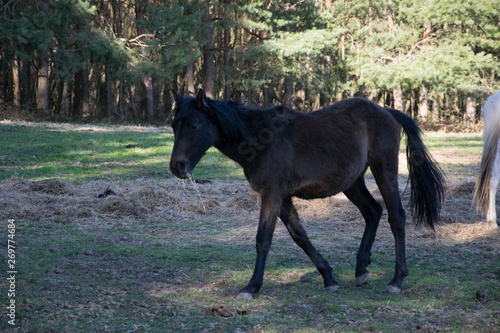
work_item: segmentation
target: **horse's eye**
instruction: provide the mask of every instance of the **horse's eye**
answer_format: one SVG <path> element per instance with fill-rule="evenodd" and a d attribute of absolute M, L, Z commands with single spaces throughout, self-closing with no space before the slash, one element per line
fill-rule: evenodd
<path fill-rule="evenodd" d="M 192 123 L 191 125 L 191 129 L 195 130 L 196 129 L 199 127 L 199 123 L 197 121 L 196 123 Z"/>

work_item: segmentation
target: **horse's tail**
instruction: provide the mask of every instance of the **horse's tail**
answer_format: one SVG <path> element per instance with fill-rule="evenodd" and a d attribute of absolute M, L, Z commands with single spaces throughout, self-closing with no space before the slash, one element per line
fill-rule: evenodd
<path fill-rule="evenodd" d="M 482 110 L 482 114 L 484 119 L 484 124 L 483 137 L 484 145 L 481 163 L 477 182 L 475 187 L 474 198 L 477 210 L 484 214 L 487 213 L 490 197 L 490 186 L 492 173 L 498 148 L 498 144 L 500 137 L 500 91 L 490 97 L 485 103 Z"/>
<path fill-rule="evenodd" d="M 445 191 L 444 187 L 445 183 L 443 172 L 430 155 L 421 138 L 421 131 L 415 121 L 401 112 L 397 110 L 386 108 L 401 125 L 403 130 L 407 137 L 407 146 L 406 151 L 411 189 L 410 206 L 417 225 L 418 226 L 425 225 L 434 230 L 434 223 L 439 220 L 439 215 L 444 198 Z"/>

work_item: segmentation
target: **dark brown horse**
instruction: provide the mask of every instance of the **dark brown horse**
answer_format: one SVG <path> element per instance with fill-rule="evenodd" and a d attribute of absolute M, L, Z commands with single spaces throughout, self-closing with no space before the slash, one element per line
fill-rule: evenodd
<path fill-rule="evenodd" d="M 356 285 L 362 285 L 368 281 L 369 275 L 367 268 L 371 261 L 371 250 L 382 213 L 382 208 L 367 190 L 364 180 L 365 171 L 370 167 L 383 198 L 388 212 L 388 220 L 395 239 L 396 257 L 395 273 L 386 292 L 400 292 L 403 280 L 408 274 L 405 256 L 405 211 L 401 203 L 398 185 L 398 156 L 402 129 L 407 135 L 407 156 L 411 189 L 411 203 L 417 225 L 423 224 L 431 228 L 437 220 L 444 195 L 444 179 L 441 171 L 429 155 L 420 137 L 420 130 L 414 121 L 399 111 L 381 107 L 365 99 L 355 98 L 342 101 L 321 110 L 306 115 L 284 107 L 275 107 L 263 110 L 246 108 L 236 102 L 208 99 L 201 89 L 196 97 L 183 98 L 174 93 L 176 100 L 173 124 L 175 140 L 169 168 L 179 178 L 187 177 L 208 149 L 213 145 L 227 156 L 241 165 L 252 188 L 260 195 L 261 203 L 260 217 L 256 240 L 257 257 L 254 272 L 249 282 L 240 292 L 239 297 L 250 299 L 262 286 L 266 258 L 270 248 L 277 218 L 282 220 L 294 241 L 301 247 L 314 263 L 324 279 L 324 286 L 328 292 L 338 291 L 338 283 L 333 279 L 332 268 L 311 243 L 299 220 L 291 197 L 309 199 L 326 197 L 342 192 L 359 208 L 365 220 L 366 226 L 357 256 Z"/>

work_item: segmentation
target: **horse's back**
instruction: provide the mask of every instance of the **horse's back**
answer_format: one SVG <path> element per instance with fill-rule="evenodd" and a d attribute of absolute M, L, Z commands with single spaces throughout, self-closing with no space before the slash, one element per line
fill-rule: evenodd
<path fill-rule="evenodd" d="M 484 118 L 488 120 L 492 119 L 495 115 L 496 114 L 500 114 L 500 91 L 498 91 L 487 99 L 483 106 L 482 113 Z M 497 116 L 497 118 L 500 118 L 500 116 Z"/>
<path fill-rule="evenodd" d="M 484 118 L 484 141 L 487 142 L 493 139 L 498 139 L 498 134 L 495 135 L 495 138 L 490 137 L 500 131 L 500 90 L 493 95 L 489 97 L 483 106 L 482 110 L 482 114 Z"/>
<path fill-rule="evenodd" d="M 336 103 L 325 108 L 309 114 L 312 119 L 310 127 L 321 129 L 322 132 L 329 132 L 324 137 L 330 137 L 331 140 L 342 146 L 356 145 L 360 148 L 354 150 L 367 154 L 371 151 L 375 151 L 379 152 L 382 150 L 393 149 L 396 144 L 399 148 L 400 132 L 401 126 L 392 115 L 384 108 L 368 100 L 361 98 L 351 98 Z"/>
<path fill-rule="evenodd" d="M 397 166 L 398 160 L 400 133 L 400 126 L 391 114 L 386 110 L 367 100 L 359 98 L 355 98 L 342 101 L 320 110 L 306 114 L 295 114 L 287 131 L 283 133 L 286 139 L 275 147 L 283 151 L 287 151 L 286 158 L 276 161 L 276 165 L 282 165 L 285 170 L 293 170 L 295 175 L 290 178 L 301 179 L 295 195 L 307 198 L 332 195 L 348 188 L 366 171 L 367 167 L 373 164 L 392 163 Z"/>

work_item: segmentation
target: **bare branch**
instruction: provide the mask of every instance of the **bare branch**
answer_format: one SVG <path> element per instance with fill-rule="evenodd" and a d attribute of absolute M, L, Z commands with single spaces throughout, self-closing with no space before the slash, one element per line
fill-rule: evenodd
<path fill-rule="evenodd" d="M 131 39 L 121 38 L 119 39 L 127 43 L 134 43 L 138 41 L 140 39 L 145 37 L 148 38 L 154 38 L 155 35 L 153 34 L 142 34 L 136 37 Z"/>
<path fill-rule="evenodd" d="M 427 44 L 431 39 L 431 37 L 427 37 L 423 39 L 414 44 L 408 53 L 407 52 L 406 58 L 410 58 L 411 55 L 415 49 L 421 45 Z"/>
<path fill-rule="evenodd" d="M 263 37 L 261 34 L 257 33 L 254 32 L 247 28 L 244 28 L 245 31 L 249 34 L 259 39 L 260 40 L 268 40 L 271 38 L 267 37 Z"/>
<path fill-rule="evenodd" d="M 388 60 L 392 62 L 394 62 L 395 59 L 392 57 L 387 56 L 383 56 L 381 57 L 376 61 L 378 62 L 385 63 L 386 60 Z"/>

